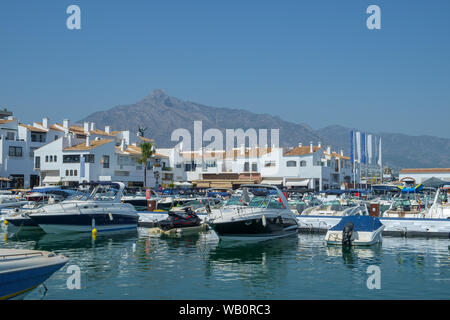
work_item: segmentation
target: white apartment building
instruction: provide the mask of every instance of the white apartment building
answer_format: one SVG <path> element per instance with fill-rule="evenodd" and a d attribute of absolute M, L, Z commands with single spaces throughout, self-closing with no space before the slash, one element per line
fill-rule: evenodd
<path fill-rule="evenodd" d="M 123 181 L 129 186 L 144 186 L 144 165 L 137 163 L 141 153 L 138 143 L 142 141 L 153 141 L 143 137 L 135 137 L 128 131 L 111 131 L 109 125 L 102 130 L 96 128 L 94 123 L 84 123 L 83 127 L 70 125 L 67 119 L 62 125 L 55 125 L 65 131 L 64 136 L 36 150 L 34 165 L 35 169 L 40 171 L 41 185 L 59 185 L 76 186 L 80 183 L 94 181 Z M 146 179 L 147 186 L 152 187 L 162 186 L 163 168 L 170 167 L 167 156 L 157 153 L 147 162 Z M 134 142 L 129 141 L 134 138 Z"/>
<path fill-rule="evenodd" d="M 352 167 L 349 157 L 344 156 L 343 151 L 339 153 L 333 152 L 330 147 L 324 148 L 320 145 L 314 147 L 312 143 L 307 147 L 300 144 L 295 148 L 285 149 L 276 147 L 254 148 L 246 148 L 242 146 L 229 151 L 222 150 L 213 152 L 204 150 L 192 151 L 178 150 L 182 156 L 187 181 L 193 181 L 202 180 L 203 174 L 220 173 L 259 173 L 262 178 L 262 183 L 266 183 L 286 187 L 306 187 L 311 189 L 320 190 L 343 187 L 344 182 L 349 184 L 352 180 Z"/>
<path fill-rule="evenodd" d="M 50 126 L 47 118 L 43 119 L 42 123 L 34 123 L 30 125 L 19 123 L 18 119 L 14 118 L 10 112 L 0 112 L 0 188 L 10 187 L 17 188 L 28 188 L 39 185 L 39 171 L 35 170 L 33 165 L 34 161 L 34 151 L 45 144 L 62 136 L 64 132 L 56 127 Z M 7 116 L 1 116 L 7 114 Z"/>

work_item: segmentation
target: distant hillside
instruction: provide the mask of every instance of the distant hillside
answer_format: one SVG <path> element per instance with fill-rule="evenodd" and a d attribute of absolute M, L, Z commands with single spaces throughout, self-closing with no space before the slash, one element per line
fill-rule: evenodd
<path fill-rule="evenodd" d="M 412 136 L 403 134 L 391 133 L 372 133 L 382 138 L 383 164 L 397 169 L 406 168 L 423 168 L 450 167 L 450 139 L 441 138 L 429 136 Z M 352 129 L 336 125 L 332 125 L 316 131 L 317 133 L 337 148 L 343 148 L 347 155 L 350 153 L 350 130 Z"/>
<path fill-rule="evenodd" d="M 221 130 L 241 128 L 245 130 L 249 128 L 260 129 L 280 129 L 280 146 L 295 146 L 299 143 L 308 144 L 312 141 L 316 144 L 321 141 L 323 145 L 331 145 L 334 150 L 344 149 L 345 153 L 349 155 L 349 137 L 350 129 L 337 125 L 329 126 L 319 130 L 315 130 L 306 124 L 297 124 L 283 120 L 276 116 L 265 114 L 258 114 L 243 110 L 236 109 L 212 107 L 192 102 L 184 101 L 167 95 L 161 90 L 154 90 L 145 98 L 134 104 L 117 106 L 107 110 L 94 113 L 79 121 L 94 121 L 98 126 L 111 125 L 114 130 L 129 130 L 136 133 L 139 127 L 147 128 L 144 136 L 153 138 L 158 147 L 172 147 L 175 143 L 170 140 L 172 131 L 178 128 L 184 128 L 193 133 L 193 120 L 203 120 L 203 132 L 209 128 L 216 128 Z M 383 163 L 394 168 L 419 167 L 450 167 L 450 139 L 427 136 L 413 136 L 389 133 L 378 133 L 382 137 L 383 151 Z"/>
<path fill-rule="evenodd" d="M 320 138 L 316 132 L 305 125 L 288 122 L 275 116 L 264 114 L 257 114 L 243 110 L 211 107 L 191 102 L 184 101 L 168 96 L 161 90 L 154 90 L 144 99 L 134 104 L 118 106 L 108 110 L 94 113 L 79 121 L 91 121 L 101 126 L 107 124 L 112 125 L 113 130 L 129 130 L 136 133 L 139 126 L 146 128 L 145 136 L 153 138 L 158 147 L 168 147 L 173 146 L 174 142 L 170 141 L 172 131 L 178 128 L 188 129 L 193 135 L 193 126 L 194 120 L 202 120 L 203 132 L 210 128 L 217 128 L 225 132 L 224 129 L 236 129 L 241 128 L 245 130 L 249 128 L 260 129 L 273 129 L 280 128 L 280 146 L 293 146 L 302 143 L 318 142 Z M 270 139 L 270 131 L 267 138 Z"/>

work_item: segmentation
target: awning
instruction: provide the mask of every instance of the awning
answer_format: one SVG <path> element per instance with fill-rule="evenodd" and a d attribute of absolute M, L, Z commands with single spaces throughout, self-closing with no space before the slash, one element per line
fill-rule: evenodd
<path fill-rule="evenodd" d="M 263 180 L 262 180 L 261 184 L 278 185 L 282 185 L 283 183 L 283 179 L 265 179 Z"/>
<path fill-rule="evenodd" d="M 62 179 L 58 176 L 47 176 L 43 179 L 43 183 L 59 183 L 61 180 Z"/>
<path fill-rule="evenodd" d="M 308 187 L 310 180 L 310 179 L 290 179 L 286 179 L 286 181 L 285 186 L 288 187 L 292 186 L 301 187 Z"/>

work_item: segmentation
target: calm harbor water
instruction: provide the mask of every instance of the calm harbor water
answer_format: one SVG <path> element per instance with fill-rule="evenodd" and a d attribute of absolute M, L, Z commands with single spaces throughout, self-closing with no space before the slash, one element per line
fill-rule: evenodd
<path fill-rule="evenodd" d="M 30 233 L 8 238 L 3 233 L 0 247 L 45 250 L 63 254 L 70 259 L 68 264 L 46 281 L 47 293 L 40 287 L 25 297 L 25 299 L 248 299 L 448 299 L 450 295 L 450 272 L 449 239 L 394 238 L 384 237 L 381 245 L 369 248 L 354 248 L 347 250 L 337 247 L 326 246 L 323 242 L 323 235 L 306 234 L 256 243 L 220 241 L 212 231 L 189 237 L 172 238 L 149 235 L 146 228 L 140 228 L 136 231 L 117 234 L 99 234 L 95 240 L 88 234 L 55 235 L 40 233 Z M 67 288 L 67 280 L 71 275 L 66 271 L 70 265 L 78 265 L 81 271 L 81 289 L 71 289 Z M 370 276 L 367 270 L 370 265 L 379 266 L 381 289 L 368 289 L 367 280 Z"/>

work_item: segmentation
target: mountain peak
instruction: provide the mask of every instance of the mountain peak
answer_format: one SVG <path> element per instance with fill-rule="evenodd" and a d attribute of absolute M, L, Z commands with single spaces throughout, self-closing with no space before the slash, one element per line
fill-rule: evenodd
<path fill-rule="evenodd" d="M 148 98 L 153 98 L 162 99 L 166 98 L 169 96 L 161 89 L 155 89 L 151 91 L 147 97 Z"/>

